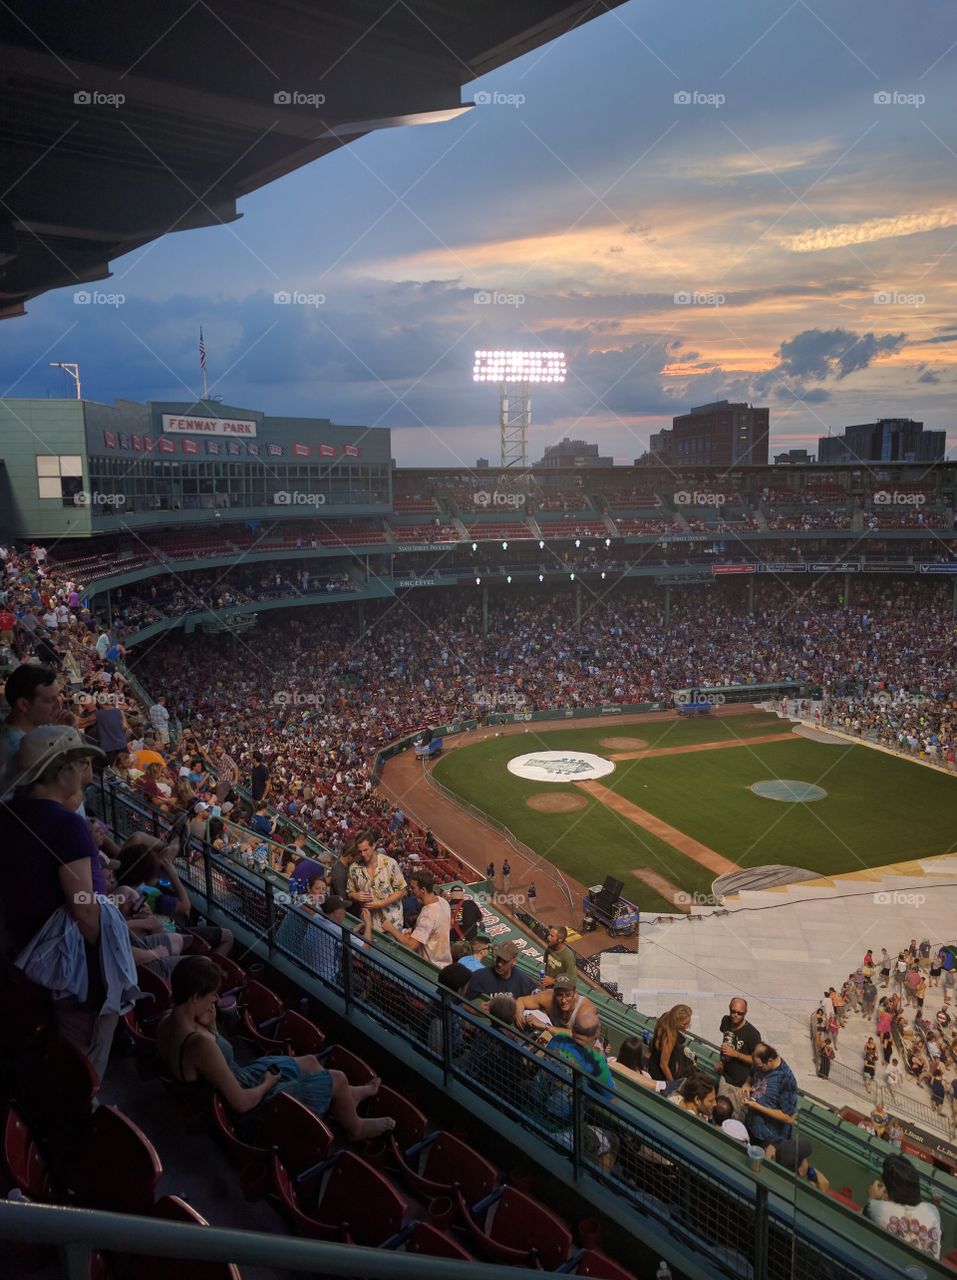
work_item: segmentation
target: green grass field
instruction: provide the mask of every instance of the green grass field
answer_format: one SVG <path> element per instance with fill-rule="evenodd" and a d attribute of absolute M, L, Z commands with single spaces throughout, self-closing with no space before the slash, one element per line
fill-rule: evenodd
<path fill-rule="evenodd" d="M 589 751 L 608 757 L 620 749 L 601 747 L 601 738 L 627 735 L 645 740 L 651 748 L 742 739 L 738 747 L 623 762 L 601 784 L 743 867 L 780 863 L 832 875 L 957 849 L 957 779 L 862 746 L 820 743 L 803 739 L 749 745 L 748 739 L 789 729 L 788 723 L 758 711 L 734 718 L 634 724 L 607 723 L 594 729 L 544 728 L 455 749 L 436 763 L 434 776 L 450 790 L 508 826 L 522 841 L 586 886 L 613 875 L 625 882 L 625 893 L 649 911 L 670 909 L 672 904 L 633 877 L 635 868 L 650 868 L 688 892 L 710 893 L 715 873 L 589 796 L 587 807 L 567 814 L 541 813 L 526 806 L 530 795 L 565 791 L 581 796 L 573 784 L 549 784 L 519 779 L 506 770 L 508 760 L 535 749 Z M 827 798 L 811 804 L 784 804 L 753 795 L 751 783 L 775 778 L 815 783 L 827 790 Z"/>

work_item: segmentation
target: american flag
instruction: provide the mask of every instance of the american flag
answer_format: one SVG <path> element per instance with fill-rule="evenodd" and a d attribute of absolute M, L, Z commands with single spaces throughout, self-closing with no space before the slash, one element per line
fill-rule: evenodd
<path fill-rule="evenodd" d="M 206 370 L 206 350 L 203 335 L 202 327 L 201 326 L 199 337 L 199 352 L 201 369 L 205 374 Z"/>

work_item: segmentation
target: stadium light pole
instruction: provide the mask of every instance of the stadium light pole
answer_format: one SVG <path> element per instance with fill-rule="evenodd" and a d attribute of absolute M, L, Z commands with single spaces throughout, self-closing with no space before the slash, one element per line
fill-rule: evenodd
<path fill-rule="evenodd" d="M 500 414 L 501 467 L 505 470 L 528 467 L 528 431 L 531 421 L 531 385 L 564 383 L 567 369 L 564 353 L 551 351 L 481 351 L 474 352 L 473 381 L 499 384 Z"/>

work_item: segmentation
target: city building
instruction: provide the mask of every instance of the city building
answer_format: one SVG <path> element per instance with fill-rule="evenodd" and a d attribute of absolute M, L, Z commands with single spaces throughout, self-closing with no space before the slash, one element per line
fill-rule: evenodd
<path fill-rule="evenodd" d="M 568 467 L 609 467 L 613 465 L 613 458 L 609 456 L 599 456 L 599 445 L 579 440 L 572 440 L 566 437 L 556 444 L 545 448 L 542 459 L 532 465 L 539 467 L 553 468 Z"/>
<path fill-rule="evenodd" d="M 909 419 L 891 418 L 846 427 L 842 433 L 818 438 L 818 462 L 929 462 L 938 461 L 944 458 L 946 449 L 946 433 L 942 431 L 925 431 L 923 423 Z"/>
<path fill-rule="evenodd" d="M 775 465 L 798 465 L 811 463 L 816 460 L 807 449 L 791 449 L 774 456 L 774 461 Z"/>
<path fill-rule="evenodd" d="M 650 451 L 655 462 L 674 466 L 697 465 L 767 465 L 768 458 L 769 409 L 723 400 L 692 408 L 688 413 L 673 418 L 672 428 L 651 434 Z"/>
<path fill-rule="evenodd" d="M 487 470 L 489 467 L 489 462 L 488 458 L 483 458 L 479 457 L 476 462 L 476 470 Z"/>

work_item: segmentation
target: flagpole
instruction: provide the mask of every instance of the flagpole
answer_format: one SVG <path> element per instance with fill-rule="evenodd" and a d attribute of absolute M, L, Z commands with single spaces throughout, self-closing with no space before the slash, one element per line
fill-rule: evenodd
<path fill-rule="evenodd" d="M 201 326 L 199 338 L 199 349 L 202 380 L 202 398 L 204 402 L 208 399 L 208 389 L 205 345 Z"/>

